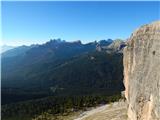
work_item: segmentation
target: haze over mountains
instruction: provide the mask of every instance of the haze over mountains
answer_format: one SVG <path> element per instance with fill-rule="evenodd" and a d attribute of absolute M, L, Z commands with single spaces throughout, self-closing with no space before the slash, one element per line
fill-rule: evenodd
<path fill-rule="evenodd" d="M 1 49 L 1 53 L 5 52 L 16 47 L 13 46 L 3 45 L 1 47 L 0 45 Z"/>

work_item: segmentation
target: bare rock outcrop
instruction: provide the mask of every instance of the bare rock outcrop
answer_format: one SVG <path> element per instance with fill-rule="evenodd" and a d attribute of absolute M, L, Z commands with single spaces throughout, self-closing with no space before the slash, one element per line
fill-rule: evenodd
<path fill-rule="evenodd" d="M 160 21 L 157 21 L 150 24 L 145 25 L 136 30 L 130 37 L 124 50 L 124 76 L 125 92 L 125 96 L 127 100 L 128 104 L 128 119 L 131 120 L 160 120 Z"/>

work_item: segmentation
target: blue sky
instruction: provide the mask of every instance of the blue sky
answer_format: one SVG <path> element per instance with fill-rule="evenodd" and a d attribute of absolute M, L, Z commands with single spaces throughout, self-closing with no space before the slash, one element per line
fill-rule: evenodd
<path fill-rule="evenodd" d="M 159 12 L 160 2 L 129 2 L 108 2 L 110 1 L 96 2 L 97 1 L 91 2 L 82 1 L 76 2 L 50 2 L 35 2 L 31 1 L 29 2 L 2 2 L 2 34 L 2 38 L 3 44 L 14 45 L 20 45 L 25 44 L 27 45 L 35 43 L 43 43 L 53 38 L 60 38 L 69 41 L 80 40 L 84 43 L 96 40 L 107 39 L 109 38 L 114 39 L 118 38 L 125 39 L 129 37 L 134 30 L 140 26 L 154 21 L 159 19 Z"/>

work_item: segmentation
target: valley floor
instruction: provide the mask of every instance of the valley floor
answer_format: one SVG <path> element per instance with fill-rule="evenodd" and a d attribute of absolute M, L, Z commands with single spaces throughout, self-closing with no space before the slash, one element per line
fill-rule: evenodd
<path fill-rule="evenodd" d="M 56 116 L 57 117 L 50 115 L 52 116 L 48 116 L 46 120 L 127 120 L 127 106 L 126 102 L 122 101 L 118 102 L 116 102 L 108 104 L 93 108 L 88 108 L 88 110 L 86 111 L 81 111 L 72 113 L 68 115 L 64 115 Z M 42 116 L 37 117 L 39 118 L 33 119 L 34 120 L 41 120 L 43 119 Z"/>
<path fill-rule="evenodd" d="M 103 105 L 105 106 L 98 107 L 92 110 L 84 112 L 85 113 L 80 114 L 78 118 L 74 119 L 75 120 L 127 120 L 127 106 L 125 102 L 114 102 L 116 103 L 112 103 L 108 105 Z"/>

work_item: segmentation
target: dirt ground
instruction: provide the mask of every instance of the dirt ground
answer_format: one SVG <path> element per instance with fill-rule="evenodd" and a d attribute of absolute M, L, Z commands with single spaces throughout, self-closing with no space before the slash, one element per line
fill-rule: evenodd
<path fill-rule="evenodd" d="M 84 112 L 85 113 L 80 114 L 78 118 L 74 119 L 75 120 L 127 120 L 127 106 L 125 102 L 114 102 L 116 103 L 112 103 L 108 105 L 103 105 L 105 106 L 98 107 L 92 110 Z"/>

